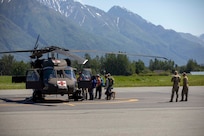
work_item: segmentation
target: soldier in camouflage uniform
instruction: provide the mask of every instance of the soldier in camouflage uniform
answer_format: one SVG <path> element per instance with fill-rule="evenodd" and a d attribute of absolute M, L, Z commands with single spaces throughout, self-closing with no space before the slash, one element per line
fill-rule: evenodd
<path fill-rule="evenodd" d="M 104 90 L 105 88 L 106 90 L 105 95 L 106 93 L 106 99 L 109 100 L 111 99 L 111 96 L 113 92 L 111 91 L 113 88 L 114 80 L 112 76 L 110 74 L 110 73 L 106 75 L 105 74 L 106 81 Z"/>
<path fill-rule="evenodd" d="M 189 100 L 188 99 L 188 93 L 189 87 L 188 82 L 188 78 L 185 72 L 183 74 L 183 86 L 181 96 L 182 96 L 181 101 L 184 101 L 184 94 L 185 96 L 185 101 Z"/>
<path fill-rule="evenodd" d="M 172 92 L 170 102 L 172 102 L 174 97 L 174 93 L 176 92 L 176 103 L 178 100 L 178 94 L 180 83 L 180 79 L 181 81 L 180 75 L 179 77 L 177 70 L 176 72 L 175 70 L 174 75 L 171 80 L 171 82 L 173 82 Z"/>

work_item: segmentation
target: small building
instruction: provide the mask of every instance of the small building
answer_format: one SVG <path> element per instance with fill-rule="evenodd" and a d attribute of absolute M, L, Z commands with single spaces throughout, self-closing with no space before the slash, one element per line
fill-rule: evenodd
<path fill-rule="evenodd" d="M 192 75 L 204 75 L 204 71 L 193 71 L 189 73 Z"/>

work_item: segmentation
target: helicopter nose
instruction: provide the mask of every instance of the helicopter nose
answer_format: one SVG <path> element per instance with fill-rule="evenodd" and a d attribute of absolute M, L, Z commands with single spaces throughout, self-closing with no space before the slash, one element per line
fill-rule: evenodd
<path fill-rule="evenodd" d="M 67 85 L 66 81 L 57 81 L 58 88 L 61 89 L 66 89 L 67 87 Z"/>

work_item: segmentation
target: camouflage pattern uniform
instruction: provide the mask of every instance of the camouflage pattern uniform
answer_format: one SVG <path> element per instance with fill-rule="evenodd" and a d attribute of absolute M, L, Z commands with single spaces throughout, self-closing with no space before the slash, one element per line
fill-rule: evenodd
<path fill-rule="evenodd" d="M 179 77 L 177 70 L 176 72 L 175 70 L 174 75 L 171 80 L 172 83 L 173 81 L 173 85 L 171 97 L 170 103 L 171 102 L 173 101 L 174 94 L 176 91 L 176 103 L 178 100 L 178 94 L 180 83 L 180 79 L 181 81 L 180 75 Z"/>
<path fill-rule="evenodd" d="M 188 99 L 188 93 L 189 87 L 188 82 L 188 78 L 185 72 L 183 74 L 183 86 L 181 96 L 182 96 L 181 101 L 184 101 L 184 94 L 185 96 L 185 101 L 189 100 Z"/>
<path fill-rule="evenodd" d="M 110 82 L 110 79 L 114 80 L 113 79 L 113 77 L 111 77 L 110 73 L 106 75 L 105 74 L 106 82 L 105 86 L 106 92 L 105 91 L 106 99 L 106 100 L 110 100 L 111 99 L 112 91 L 111 91 L 113 88 L 113 83 Z"/>

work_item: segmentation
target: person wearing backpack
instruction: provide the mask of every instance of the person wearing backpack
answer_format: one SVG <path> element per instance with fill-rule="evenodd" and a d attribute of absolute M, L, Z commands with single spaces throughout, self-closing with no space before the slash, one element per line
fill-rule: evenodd
<path fill-rule="evenodd" d="M 105 86 L 106 92 L 105 91 L 106 97 L 106 99 L 109 100 L 111 99 L 112 91 L 111 91 L 113 88 L 114 81 L 113 76 L 112 78 L 110 74 L 108 74 L 104 77 L 106 78 L 106 82 Z"/>

